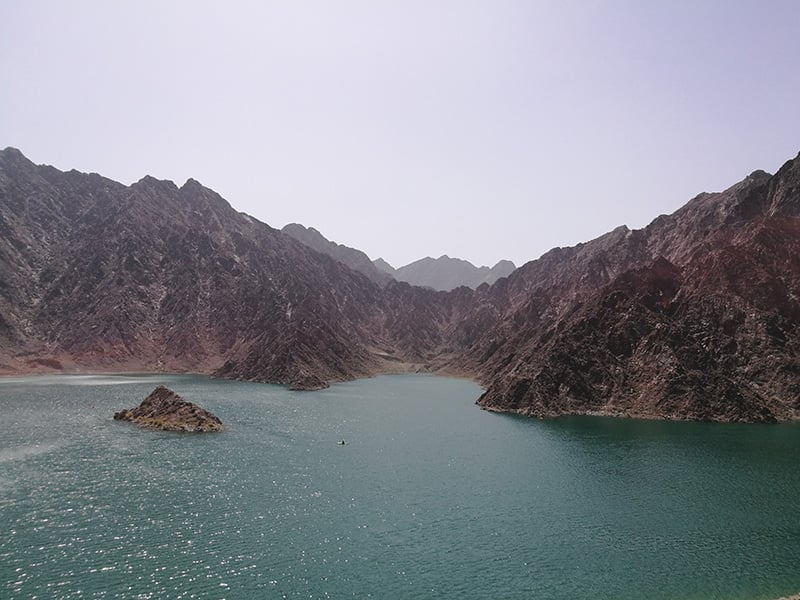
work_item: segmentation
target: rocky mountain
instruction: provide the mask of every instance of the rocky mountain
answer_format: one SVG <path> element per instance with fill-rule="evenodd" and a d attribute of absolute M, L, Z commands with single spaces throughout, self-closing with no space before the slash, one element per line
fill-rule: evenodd
<path fill-rule="evenodd" d="M 382 258 L 380 257 L 372 261 L 375 267 L 381 271 L 389 275 L 393 276 L 396 271 L 394 267 Z"/>
<path fill-rule="evenodd" d="M 800 417 L 800 218 L 800 157 L 786 163 L 775 176 L 758 171 L 722 193 L 700 195 L 672 215 L 660 217 L 638 232 L 622 227 L 596 240 L 573 248 L 554 250 L 519 269 L 501 289 L 491 289 L 483 296 L 499 307 L 497 321 L 467 351 L 466 369 L 480 372 L 487 388 L 479 403 L 487 408 L 545 417 L 566 414 L 602 414 L 726 421 L 788 421 Z"/>
<path fill-rule="evenodd" d="M 329 256 L 353 269 L 362 273 L 380 285 L 386 285 L 391 279 L 440 291 L 450 291 L 462 285 L 474 289 L 485 283 L 491 284 L 501 277 L 506 277 L 516 268 L 513 262 L 506 260 L 499 261 L 494 267 L 476 267 L 468 261 L 443 255 L 437 259 L 427 257 L 396 269 L 381 257 L 372 262 L 367 255 L 359 250 L 345 246 L 329 240 L 314 228 L 294 223 L 284 226 L 282 231 L 313 249 Z"/>
<path fill-rule="evenodd" d="M 288 384 L 305 389 L 385 371 L 424 370 L 478 378 L 486 388 L 479 402 L 486 409 L 546 417 L 572 413 L 731 421 L 790 421 L 800 415 L 800 156 L 788 162 L 773 176 L 759 170 L 724 192 L 699 195 L 682 208 L 634 232 L 623 226 L 590 242 L 570 248 L 556 248 L 489 285 L 442 292 L 394 281 L 384 285 L 232 208 L 216 194 L 191 179 L 181 186 L 147 177 L 128 187 L 101 177 L 34 165 L 15 149 L 0 151 L 0 372 L 89 369 L 196 371 L 227 377 Z"/>
<path fill-rule="evenodd" d="M 432 288 L 441 291 L 450 291 L 460 286 L 464 286 L 474 289 L 485 283 L 491 285 L 500 278 L 509 276 L 516 268 L 513 262 L 506 260 L 502 260 L 492 267 L 483 266 L 477 267 L 468 261 L 443 255 L 438 258 L 427 257 L 396 269 L 384 260 L 380 258 L 374 261 L 374 265 L 383 272 L 387 273 L 399 281 L 404 281 L 413 285 Z"/>
<path fill-rule="evenodd" d="M 307 227 L 293 222 L 283 227 L 281 231 L 319 252 L 327 255 L 355 270 L 362 273 L 380 285 L 385 285 L 393 279 L 390 274 L 377 267 L 364 252 L 329 240 L 323 236 L 320 232 L 312 227 Z"/>
<path fill-rule="evenodd" d="M 191 179 L 181 186 L 147 177 L 128 187 L 101 177 L 35 165 L 13 148 L 0 152 L 0 369 L 7 373 L 40 369 L 143 370 L 198 371 L 229 377 L 289 384 L 304 388 L 322 387 L 329 381 L 365 376 L 407 363 L 427 362 L 434 336 L 422 338 L 407 327 L 406 305 L 429 293 L 408 288 L 389 295 L 363 275 L 248 216 L 238 213 L 217 194 Z M 421 330 L 428 326 L 424 317 L 417 318 Z"/>

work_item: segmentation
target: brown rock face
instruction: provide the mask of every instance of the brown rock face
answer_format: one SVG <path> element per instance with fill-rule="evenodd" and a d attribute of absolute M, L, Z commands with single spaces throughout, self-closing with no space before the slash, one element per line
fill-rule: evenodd
<path fill-rule="evenodd" d="M 467 352 L 473 369 L 479 372 L 488 389 L 478 402 L 489 409 L 546 417 L 568 414 L 602 414 L 698 420 L 766 422 L 796 420 L 800 415 L 800 275 L 800 190 L 797 186 L 800 158 L 788 162 L 774 177 L 759 171 L 722 193 L 700 195 L 673 215 L 660 217 L 642 231 L 618 230 L 576 248 L 556 250 L 518 270 L 502 300 L 508 309 Z"/>
<path fill-rule="evenodd" d="M 0 151 L 0 373 L 85 369 L 192 371 L 309 389 L 384 371 L 425 370 L 471 376 L 487 387 L 479 403 L 488 409 L 547 417 L 565 414 L 602 414 L 660 418 L 771 422 L 800 419 L 800 157 L 786 163 L 774 176 L 759 170 L 722 193 L 702 193 L 671 215 L 663 215 L 635 232 L 624 226 L 573 248 L 556 248 L 489 285 L 438 292 L 395 281 L 383 285 L 233 209 L 220 196 L 191 179 L 181 186 L 147 177 L 129 187 L 92 175 L 34 165 L 15 149 Z"/>
<path fill-rule="evenodd" d="M 182 397 L 164 386 L 158 386 L 151 394 L 146 397 L 138 407 L 131 409 L 124 409 L 114 414 L 114 419 L 133 422 L 148 428 L 169 431 L 198 432 L 205 432 L 222 431 L 223 427 L 220 419 L 211 413 L 190 402 L 185 401 Z"/>
<path fill-rule="evenodd" d="M 381 365 L 371 348 L 392 348 L 391 335 L 383 326 L 385 306 L 379 287 L 360 274 L 256 220 L 239 213 L 215 193 L 191 179 L 181 186 L 147 177 L 128 187 L 100 177 L 34 165 L 15 149 L 0 151 L 0 368 L 5 372 L 30 372 L 32 358 L 58 361 L 65 369 L 216 372 L 223 377 L 292 384 L 313 374 L 327 382 L 371 375 Z"/>

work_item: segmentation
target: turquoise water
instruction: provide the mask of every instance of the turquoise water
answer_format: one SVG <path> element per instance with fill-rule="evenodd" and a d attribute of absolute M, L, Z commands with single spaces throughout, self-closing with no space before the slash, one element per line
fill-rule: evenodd
<path fill-rule="evenodd" d="M 473 405 L 481 390 L 467 381 L 412 375 L 390 376 L 337 385 L 323 392 L 297 393 L 275 386 L 209 380 L 195 376 L 87 377 L 36 377 L 0 380 L 0 598 L 290 598 L 749 599 L 771 599 L 800 591 L 800 428 L 796 426 L 747 426 L 576 418 L 544 422 L 484 412 Z M 136 405 L 160 382 L 218 415 L 228 427 L 224 433 L 201 435 L 153 432 L 110 419 L 115 410 Z"/>

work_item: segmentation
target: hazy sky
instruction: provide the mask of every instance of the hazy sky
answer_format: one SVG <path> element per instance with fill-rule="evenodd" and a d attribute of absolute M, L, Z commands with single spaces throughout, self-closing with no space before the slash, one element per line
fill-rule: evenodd
<path fill-rule="evenodd" d="M 800 150 L 800 11 L 799 1 L 440 1 L 300 1 L 268 2 L 0 0 L 0 147 L 17 146 L 34 162 L 98 173 L 129 184 L 147 174 L 181 183 L 190 176 L 221 193 L 233 206 L 278 228 L 291 221 L 318 228 L 324 235 L 400 266 L 423 256 L 447 254 L 485 265 L 506 257 L 520 264 L 553 247 L 583 242 L 622 224 L 639 228 L 660 214 L 671 212 L 699 192 L 721 190 L 759 168 L 772 172 Z"/>

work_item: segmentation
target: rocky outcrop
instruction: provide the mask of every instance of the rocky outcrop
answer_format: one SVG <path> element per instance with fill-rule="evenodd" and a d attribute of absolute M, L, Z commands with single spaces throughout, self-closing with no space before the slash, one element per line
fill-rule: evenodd
<path fill-rule="evenodd" d="M 223 427 L 220 419 L 211 413 L 190 402 L 186 401 L 180 396 L 164 386 L 158 386 L 152 393 L 145 398 L 139 406 L 132 409 L 124 409 L 114 414 L 113 419 L 118 420 L 129 421 L 147 428 L 168 431 L 197 432 L 207 432 L 222 431 Z"/>

